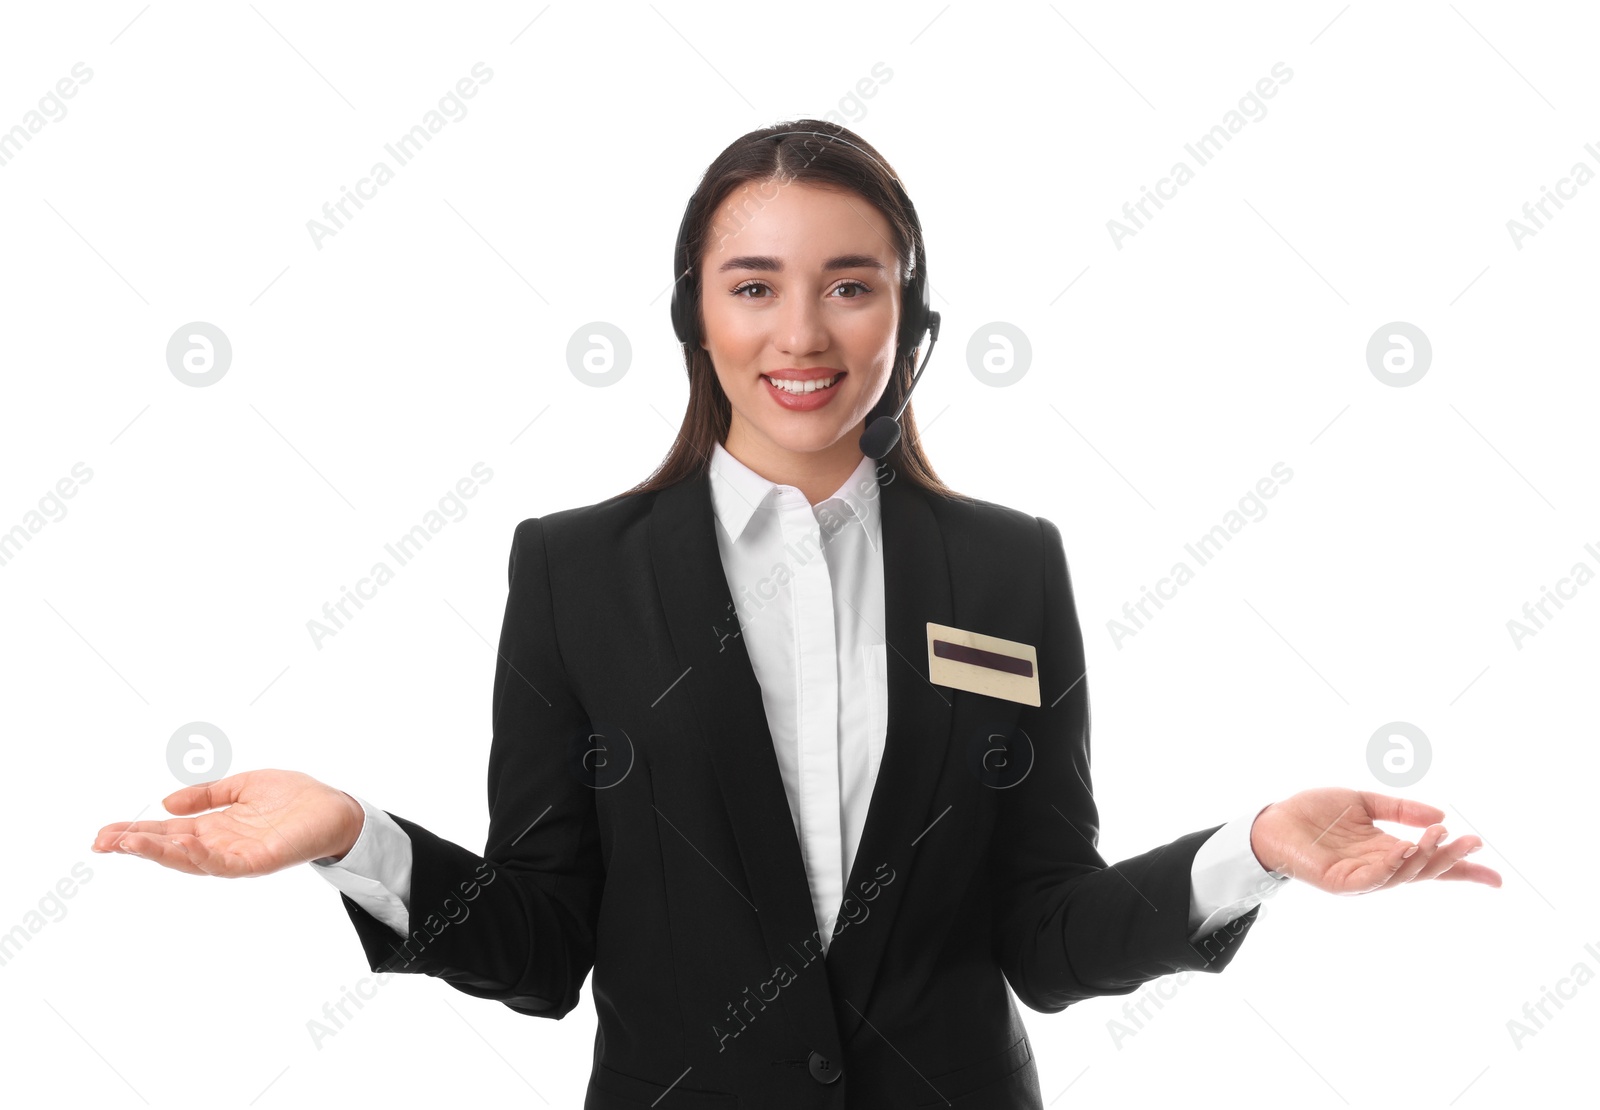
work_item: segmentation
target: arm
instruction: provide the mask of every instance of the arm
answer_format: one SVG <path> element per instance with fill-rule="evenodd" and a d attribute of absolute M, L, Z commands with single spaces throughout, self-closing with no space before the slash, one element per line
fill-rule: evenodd
<path fill-rule="evenodd" d="M 1038 650 L 1042 706 L 1023 708 L 1019 725 L 1032 742 L 1033 768 L 1020 783 L 1002 792 L 993 841 L 992 865 L 997 955 L 1011 987 L 1026 1005 L 1041 1012 L 1057 1012 L 1073 1002 L 1096 995 L 1129 993 L 1146 981 L 1185 969 L 1219 971 L 1227 965 L 1259 911 L 1256 907 L 1195 943 L 1190 938 L 1192 864 L 1203 842 L 1221 827 L 1215 825 L 1109 867 L 1098 851 L 1099 819 L 1090 778 L 1090 719 L 1082 639 L 1060 532 L 1052 523 L 1039 517 L 1043 555 L 1044 641 Z"/>
<path fill-rule="evenodd" d="M 352 796 L 362 809 L 363 819 L 356 841 L 342 857 L 329 856 L 311 861 L 311 868 L 370 914 L 382 921 L 402 937 L 408 933 L 409 897 L 413 854 L 409 837 L 386 812 L 373 806 L 363 798 Z"/>
<path fill-rule="evenodd" d="M 1251 811 L 1225 824 L 1204 843 L 1196 854 L 1191 871 L 1190 941 L 1196 942 L 1221 928 L 1275 893 L 1278 886 L 1290 877 L 1262 866 L 1251 845 L 1251 834 L 1255 819 L 1266 807 Z"/>
<path fill-rule="evenodd" d="M 508 599 L 500 639 L 493 697 L 493 736 L 488 765 L 489 830 L 483 855 L 469 851 L 392 812 L 388 814 L 409 840 L 412 854 L 406 939 L 346 894 L 341 896 L 372 969 L 433 975 L 468 995 L 500 1001 L 520 1013 L 560 1019 L 576 1006 L 581 985 L 593 965 L 595 930 L 604 878 L 593 788 L 569 767 L 568 752 L 588 732 L 589 720 L 571 690 L 554 637 L 551 594 L 542 528 L 535 517 L 518 525 L 511 550 Z"/>

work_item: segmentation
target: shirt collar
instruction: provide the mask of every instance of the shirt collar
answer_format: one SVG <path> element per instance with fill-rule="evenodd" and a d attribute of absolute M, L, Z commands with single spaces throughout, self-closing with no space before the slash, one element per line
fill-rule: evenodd
<path fill-rule="evenodd" d="M 720 442 L 713 446 L 709 472 L 711 496 L 715 515 L 732 543 L 737 542 L 752 518 L 779 485 L 756 473 L 730 453 Z M 840 506 L 828 504 L 836 500 L 844 502 L 854 512 L 847 515 L 859 524 L 873 550 L 877 550 L 880 536 L 880 509 L 875 460 L 863 455 L 855 470 L 831 496 L 813 507 L 814 512 L 821 514 L 824 510 L 840 514 Z"/>

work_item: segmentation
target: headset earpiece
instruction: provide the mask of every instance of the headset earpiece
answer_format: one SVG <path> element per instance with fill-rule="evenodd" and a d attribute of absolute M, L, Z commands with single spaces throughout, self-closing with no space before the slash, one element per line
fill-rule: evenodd
<path fill-rule="evenodd" d="M 681 220 L 674 253 L 674 278 L 670 309 L 671 319 L 676 336 L 681 343 L 688 344 L 696 341 L 694 321 L 691 315 L 694 298 L 686 291 L 685 284 L 696 280 L 687 260 L 687 245 L 686 240 L 690 216 L 695 201 L 692 196 Z"/>

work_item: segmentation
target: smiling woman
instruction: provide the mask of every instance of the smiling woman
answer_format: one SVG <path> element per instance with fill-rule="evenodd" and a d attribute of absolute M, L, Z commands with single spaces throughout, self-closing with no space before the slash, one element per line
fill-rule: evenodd
<path fill-rule="evenodd" d="M 743 135 L 712 162 L 680 225 L 671 316 L 691 381 L 686 416 L 658 472 L 627 494 L 522 520 L 513 535 L 494 683 L 487 836 L 481 855 L 412 821 L 294 771 L 251 771 L 183 789 L 163 800 L 178 819 L 107 824 L 94 843 L 197 875 L 255 876 L 306 862 L 338 889 L 370 970 L 421 973 L 527 1016 L 560 1019 L 577 1009 L 587 982 L 598 1022 L 586 1110 L 721 1106 L 1043 1110 L 1038 1067 L 1016 1002 L 1045 1014 L 1185 971 L 1221 972 L 1244 944 L 1265 895 L 1289 877 L 1344 895 L 1438 877 L 1500 885 L 1496 872 L 1463 860 L 1479 837 L 1444 843 L 1443 812 L 1419 802 L 1338 788 L 1305 791 L 1110 865 L 1097 848 L 1102 819 L 1092 790 L 1087 662 L 1061 530 L 1043 516 L 950 492 L 927 464 L 908 405 L 920 343 L 937 341 L 919 220 L 900 181 L 857 135 L 812 119 Z M 1375 819 L 1428 827 L 1414 845 L 1375 828 Z"/>

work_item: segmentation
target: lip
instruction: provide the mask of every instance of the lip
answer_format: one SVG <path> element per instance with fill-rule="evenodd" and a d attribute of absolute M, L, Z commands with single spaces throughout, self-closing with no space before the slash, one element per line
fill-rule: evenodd
<path fill-rule="evenodd" d="M 841 379 L 826 389 L 819 389 L 806 393 L 792 394 L 774 385 L 763 376 L 762 387 L 777 404 L 790 411 L 813 411 L 828 405 L 839 391 L 840 384 L 847 372 L 828 368 L 806 369 L 792 368 L 770 372 L 770 376 L 792 381 L 807 381 L 836 376 Z"/>

